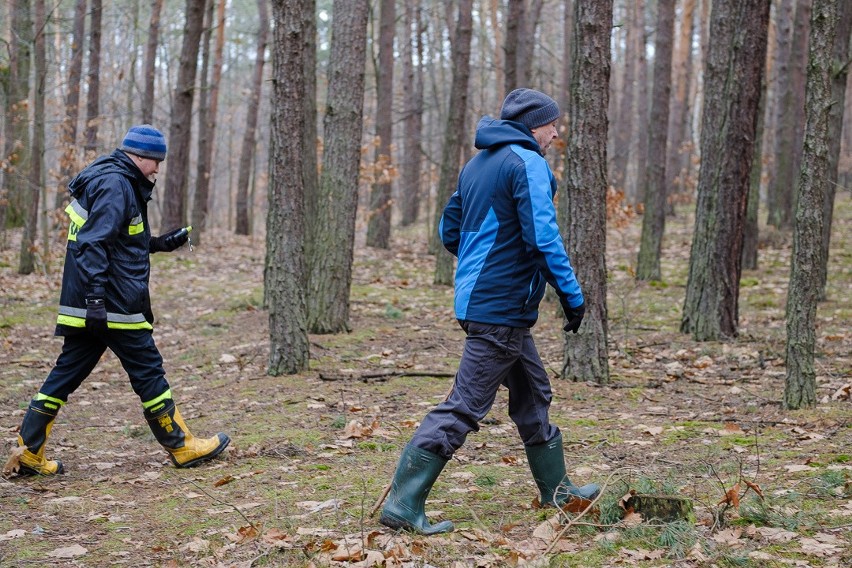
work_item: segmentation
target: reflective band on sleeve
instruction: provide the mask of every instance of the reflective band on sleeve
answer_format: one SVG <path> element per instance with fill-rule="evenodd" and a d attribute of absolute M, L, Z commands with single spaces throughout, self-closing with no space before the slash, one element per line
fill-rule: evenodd
<path fill-rule="evenodd" d="M 172 398 L 170 388 L 164 392 L 164 393 L 153 399 L 142 403 L 143 408 L 147 410 L 161 402 Z"/>
<path fill-rule="evenodd" d="M 107 315 L 109 329 L 129 330 L 132 329 L 144 329 L 153 330 L 152 326 L 145 318 L 144 314 L 119 314 L 108 312 Z M 85 327 L 86 310 L 81 308 L 77 308 L 66 306 L 60 306 L 57 323 L 71 327 Z"/>
<path fill-rule="evenodd" d="M 138 215 L 131 220 L 129 228 L 129 235 L 135 235 L 144 232 L 144 225 L 143 220 L 141 215 Z"/>
<path fill-rule="evenodd" d="M 72 222 L 80 226 L 84 224 L 88 218 L 88 211 L 83 208 L 75 198 L 66 208 L 65 211 L 69 216 Z"/>

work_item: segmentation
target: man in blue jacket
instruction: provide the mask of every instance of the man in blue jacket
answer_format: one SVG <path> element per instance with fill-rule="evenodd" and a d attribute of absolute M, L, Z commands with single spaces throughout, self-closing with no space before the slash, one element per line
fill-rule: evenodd
<path fill-rule="evenodd" d="M 21 474 L 57 475 L 64 472 L 62 461 L 45 459 L 45 445 L 59 410 L 97 364 L 107 348 L 116 354 L 128 375 L 133 389 L 142 401 L 143 413 L 158 442 L 164 447 L 176 467 L 190 467 L 218 455 L 231 440 L 222 432 L 208 439 L 195 438 L 188 429 L 173 400 L 163 367 L 163 361 L 153 339 L 153 318 L 149 295 L 150 253 L 172 251 L 187 243 L 189 228 L 177 229 L 158 237 L 152 237 L 147 214 L 147 205 L 152 195 L 160 162 L 166 158 L 167 146 L 163 134 L 149 124 L 131 127 L 119 148 L 109 155 L 102 156 L 82 170 L 68 185 L 72 201 L 66 209 L 70 222 L 56 334 L 64 337 L 63 350 L 44 383 L 30 403 L 19 431 L 17 455 L 10 468 Z"/>
<path fill-rule="evenodd" d="M 457 189 L 445 207 L 439 230 L 446 249 L 459 258 L 455 278 L 455 314 L 467 335 L 453 390 L 448 399 L 429 412 L 403 451 L 379 522 L 387 526 L 429 535 L 453 530 L 450 520 L 431 525 L 425 515 L 424 503 L 437 477 L 470 432 L 479 430 L 479 422 L 489 412 L 501 384 L 509 389 L 509 413 L 520 434 L 543 507 L 561 505 L 575 496 L 593 500 L 600 490 L 596 483 L 577 488 L 567 479 L 561 433 L 548 419 L 552 394 L 549 380 L 529 330 L 535 324 L 547 282 L 555 288 L 566 316 L 565 331 L 577 332 L 585 311 L 584 299 L 559 233 L 553 201 L 557 185 L 544 154 L 558 134 L 559 107 L 551 97 L 531 89 L 515 89 L 504 100 L 499 120 L 483 116 L 477 127 L 475 145 L 480 152 L 467 163 L 460 174 Z"/>

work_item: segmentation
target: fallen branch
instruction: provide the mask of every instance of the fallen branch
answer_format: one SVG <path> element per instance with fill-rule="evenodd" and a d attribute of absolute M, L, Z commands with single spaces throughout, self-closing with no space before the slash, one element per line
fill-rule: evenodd
<path fill-rule="evenodd" d="M 454 377 L 456 373 L 450 373 L 442 371 L 418 371 L 392 370 L 390 371 L 381 371 L 369 372 L 358 374 L 345 374 L 339 375 L 320 373 L 319 378 L 324 381 L 339 381 L 356 380 L 366 382 L 373 380 L 380 382 L 392 377 L 434 377 L 438 378 L 447 377 Z"/>

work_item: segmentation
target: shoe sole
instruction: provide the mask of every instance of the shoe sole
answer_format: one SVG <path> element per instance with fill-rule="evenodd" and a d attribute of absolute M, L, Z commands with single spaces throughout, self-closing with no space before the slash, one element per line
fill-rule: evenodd
<path fill-rule="evenodd" d="M 175 461 L 174 457 L 170 455 L 175 466 L 182 469 L 187 468 L 191 468 L 201 464 L 214 458 L 220 454 L 229 444 L 231 440 L 228 436 L 223 434 L 224 438 L 216 449 L 211 452 L 210 453 L 183 464 L 180 464 Z"/>

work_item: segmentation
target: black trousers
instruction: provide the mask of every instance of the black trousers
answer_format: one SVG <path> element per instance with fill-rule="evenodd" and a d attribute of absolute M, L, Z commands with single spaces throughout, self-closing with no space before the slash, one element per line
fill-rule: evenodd
<path fill-rule="evenodd" d="M 509 413 L 524 444 L 530 446 L 548 442 L 559 434 L 559 429 L 549 422 L 549 409 L 552 398 L 551 386 L 529 329 L 468 322 L 460 322 L 467 335 L 453 390 L 449 397 L 426 415 L 411 440 L 412 445 L 450 459 L 455 451 L 462 446 L 469 432 L 479 430 L 479 423 L 492 407 L 499 387 L 504 384 L 509 390 Z"/>
<path fill-rule="evenodd" d="M 151 330 L 110 330 L 101 334 L 95 334 L 82 330 L 81 332 L 65 336 L 62 352 L 41 388 L 40 393 L 67 402 L 69 395 L 75 391 L 90 374 L 106 350 L 110 349 L 119 359 L 130 380 L 131 386 L 143 403 L 158 397 L 169 389 L 165 376 L 162 357 L 155 344 Z"/>

